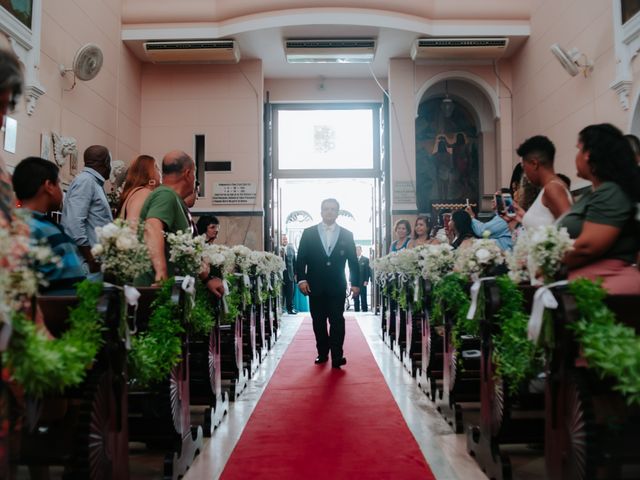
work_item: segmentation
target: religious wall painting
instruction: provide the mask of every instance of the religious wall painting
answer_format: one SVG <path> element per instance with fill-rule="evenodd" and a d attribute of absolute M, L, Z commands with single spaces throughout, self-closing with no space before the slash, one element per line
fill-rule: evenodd
<path fill-rule="evenodd" d="M 422 213 L 431 213 L 431 203 L 457 202 L 464 203 L 468 198 L 470 203 L 477 203 L 479 198 L 479 181 L 480 163 L 479 156 L 481 140 L 475 120 L 467 109 L 460 102 L 455 102 L 455 107 L 450 116 L 446 116 L 441 109 L 442 97 L 425 100 L 420 104 L 416 121 L 416 199 L 418 211 Z"/>

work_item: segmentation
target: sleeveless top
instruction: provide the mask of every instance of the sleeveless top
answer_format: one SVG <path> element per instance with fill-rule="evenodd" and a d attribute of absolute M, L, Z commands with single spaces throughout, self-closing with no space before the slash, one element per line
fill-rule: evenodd
<path fill-rule="evenodd" d="M 550 209 L 549 209 L 543 204 L 542 199 L 544 194 L 545 188 L 542 188 L 539 193 L 534 202 L 522 218 L 522 224 L 525 229 L 531 229 L 540 226 L 552 225 L 559 219 L 556 219 Z M 573 200 L 570 193 L 563 184 L 562 184 L 570 203 L 573 204 Z M 560 183 L 560 180 L 553 180 L 549 183 L 553 182 Z"/>
<path fill-rule="evenodd" d="M 407 248 L 409 241 L 410 243 L 410 238 L 408 235 L 405 240 L 402 244 L 403 245 L 398 246 L 398 241 L 396 240 L 392 242 L 390 250 L 392 252 L 396 252 L 404 249 Z"/>
<path fill-rule="evenodd" d="M 147 188 L 144 186 L 139 186 L 130 191 L 125 200 L 118 215 L 118 218 L 127 220 L 127 207 L 130 201 L 135 194 L 145 188 Z"/>

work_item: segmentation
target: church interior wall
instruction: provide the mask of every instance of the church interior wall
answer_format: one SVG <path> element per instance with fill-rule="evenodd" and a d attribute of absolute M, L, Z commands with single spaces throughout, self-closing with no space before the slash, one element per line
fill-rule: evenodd
<path fill-rule="evenodd" d="M 120 37 L 121 18 L 120 13 L 120 2 L 116 0 L 104 0 L 91 2 L 91 6 L 79 0 L 65 3 L 64 9 L 58 2 L 44 1 L 42 5 L 42 18 L 39 80 L 46 92 L 38 100 L 31 116 L 27 115 L 24 102 L 20 102 L 17 111 L 10 115 L 18 121 L 16 152 L 12 154 L 3 150 L 2 156 L 11 168 L 24 157 L 41 154 L 41 134 L 55 132 L 65 137 L 76 138 L 79 153 L 77 169 L 82 169 L 82 151 L 92 144 L 102 144 L 110 148 L 114 160 L 119 159 L 127 162 L 140 151 L 140 126 L 141 70 L 139 62 L 122 43 Z M 86 43 L 97 43 L 104 53 L 104 63 L 100 74 L 90 82 L 77 81 L 73 90 L 73 75 L 60 76 L 60 64 L 69 68 L 77 50 Z M 62 179 L 70 182 L 69 162 L 61 170 Z"/>
<path fill-rule="evenodd" d="M 616 61 L 611 1 L 591 0 L 577 0 L 561 2 L 547 0 L 535 2 L 531 17 L 531 37 L 513 58 L 514 126 L 514 148 L 525 139 L 536 134 L 547 135 L 556 145 L 556 170 L 576 179 L 574 160 L 577 135 L 582 128 L 593 123 L 609 122 L 627 132 L 629 128 L 630 110 L 624 110 L 615 91 L 610 86 L 616 75 Z M 594 71 L 586 79 L 581 73 L 574 77 L 567 74 L 548 49 L 556 41 L 567 50 L 576 47 L 594 62 Z M 637 92 L 639 81 L 636 73 L 632 91 Z M 512 152 L 512 162 L 517 162 L 516 154 Z"/>

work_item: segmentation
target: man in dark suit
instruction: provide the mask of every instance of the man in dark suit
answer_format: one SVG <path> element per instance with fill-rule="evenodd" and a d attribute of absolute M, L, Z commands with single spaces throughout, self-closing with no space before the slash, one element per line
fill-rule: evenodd
<path fill-rule="evenodd" d="M 296 314 L 297 312 L 294 308 L 293 300 L 294 296 L 294 289 L 295 267 L 296 255 L 294 246 L 288 243 L 287 235 L 283 234 L 281 238 L 281 243 L 283 251 L 282 255 L 285 262 L 285 269 L 283 273 L 283 286 L 286 312 L 290 314 Z"/>
<path fill-rule="evenodd" d="M 343 347 L 345 332 L 345 321 L 343 316 L 347 284 L 345 274 L 345 263 L 349 262 L 351 292 L 354 297 L 358 296 L 360 281 L 353 234 L 335 223 L 339 210 L 338 201 L 331 198 L 323 201 L 321 205 L 322 223 L 305 229 L 301 237 L 296 265 L 298 284 L 302 293 L 309 296 L 311 313 L 318 355 L 314 363 L 319 364 L 327 362 L 331 352 L 332 367 L 339 368 L 347 363 L 343 354 Z M 331 330 L 327 333 L 327 320 Z"/>
<path fill-rule="evenodd" d="M 362 256 L 362 247 L 358 246 L 356 248 L 356 253 L 358 261 L 360 282 L 361 284 L 359 296 L 354 296 L 354 308 L 356 312 L 361 311 L 368 312 L 367 289 L 368 283 L 371 277 L 371 271 L 369 259 L 366 257 Z"/>

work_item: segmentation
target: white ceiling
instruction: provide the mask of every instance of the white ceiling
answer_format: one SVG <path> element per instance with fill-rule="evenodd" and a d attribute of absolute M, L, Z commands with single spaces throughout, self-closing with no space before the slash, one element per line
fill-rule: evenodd
<path fill-rule="evenodd" d="M 285 58 L 283 40 L 290 38 L 375 38 L 377 42 L 375 60 L 370 66 L 377 77 L 386 79 L 389 59 L 394 58 L 408 58 L 413 40 L 425 36 L 426 26 L 414 22 L 397 28 L 391 28 L 387 26 L 330 24 L 274 26 L 270 28 L 240 29 L 230 32 L 183 28 L 173 29 L 154 28 L 136 29 L 123 28 L 122 38 L 132 51 L 144 62 L 149 62 L 144 53 L 143 42 L 151 40 L 214 39 L 224 38 L 237 40 L 243 59 L 262 59 L 265 78 L 309 78 L 321 76 L 328 78 L 362 78 L 371 76 L 369 65 L 365 64 L 288 64 Z M 505 36 L 509 38 L 509 45 L 505 57 L 509 56 L 519 48 L 528 36 L 528 26 L 516 25 L 475 28 L 467 25 L 458 29 L 453 26 L 443 31 L 443 36 Z M 218 35 L 221 33 L 232 33 L 229 35 Z"/>

